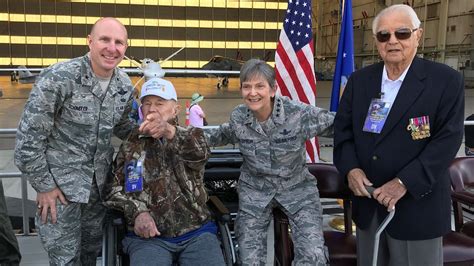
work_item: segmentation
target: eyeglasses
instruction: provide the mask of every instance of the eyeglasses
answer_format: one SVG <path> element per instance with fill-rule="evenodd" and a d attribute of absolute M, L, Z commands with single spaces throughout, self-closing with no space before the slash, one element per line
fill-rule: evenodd
<path fill-rule="evenodd" d="M 408 28 L 401 28 L 403 29 L 399 29 L 394 32 L 395 37 L 399 40 L 405 40 L 410 38 L 413 32 L 414 32 L 419 29 L 417 28 L 412 30 Z M 383 30 L 376 33 L 376 39 L 380 42 L 386 42 L 390 39 L 391 35 L 392 34 L 388 31 Z"/>

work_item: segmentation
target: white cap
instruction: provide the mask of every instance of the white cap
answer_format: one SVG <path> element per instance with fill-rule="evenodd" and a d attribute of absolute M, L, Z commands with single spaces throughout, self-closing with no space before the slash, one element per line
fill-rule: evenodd
<path fill-rule="evenodd" d="M 172 83 L 166 80 L 159 78 L 152 78 L 144 83 L 142 86 L 141 91 L 140 100 L 141 100 L 146 96 L 152 95 L 160 97 L 166 100 L 173 100 L 177 101 L 177 96 L 176 91 Z"/>

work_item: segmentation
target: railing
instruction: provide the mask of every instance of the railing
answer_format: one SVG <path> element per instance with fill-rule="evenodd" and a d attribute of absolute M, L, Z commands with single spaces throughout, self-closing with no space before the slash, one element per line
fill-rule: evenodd
<path fill-rule="evenodd" d="M 0 178 L 21 178 L 21 185 L 22 205 L 22 209 L 23 229 L 23 235 L 28 237 L 29 233 L 29 217 L 26 212 L 27 208 L 26 204 L 27 202 L 28 195 L 27 194 L 27 182 L 26 178 L 22 177 L 21 173 L 19 172 L 7 172 L 3 173 L 0 173 Z"/>
<path fill-rule="evenodd" d="M 0 179 L 9 178 L 20 178 L 21 180 L 21 196 L 22 200 L 21 204 L 22 206 L 22 210 L 23 234 L 21 235 L 27 236 L 30 234 L 29 231 L 29 217 L 27 213 L 27 200 L 28 196 L 27 189 L 27 179 L 22 177 L 22 176 L 21 172 L 0 172 Z M 5 135 L 12 135 L 16 134 L 16 130 L 15 128 L 3 129 L 4 128 L 0 129 L 0 138 L 5 137 Z"/>
<path fill-rule="evenodd" d="M 23 235 L 28 237 L 29 233 L 29 218 L 26 212 L 27 207 L 26 205 L 28 196 L 27 189 L 27 182 L 26 178 L 24 178 L 20 172 L 5 172 L 0 174 L 0 179 L 5 178 L 21 178 L 21 189 L 22 199 L 23 231 Z M 0 129 L 0 138 L 6 135 L 12 135 L 16 134 L 16 128 L 6 128 L 8 129 L 2 128 L 4 129 Z M 226 153 L 231 152 L 236 150 L 226 149 L 224 150 L 213 150 L 213 153 L 219 154 L 220 153 Z M 474 121 L 464 121 L 464 125 L 474 126 Z M 203 128 L 215 128 L 218 126 L 207 126 Z"/>
<path fill-rule="evenodd" d="M 16 129 L 14 128 L 3 128 L 1 129 L 0 130 L 0 135 L 7 135 L 14 134 L 12 135 L 16 134 Z M 4 137 L 2 136 L 0 136 L 0 137 Z"/>

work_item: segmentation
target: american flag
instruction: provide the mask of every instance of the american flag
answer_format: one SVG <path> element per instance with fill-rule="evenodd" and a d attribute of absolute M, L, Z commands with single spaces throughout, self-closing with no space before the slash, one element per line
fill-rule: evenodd
<path fill-rule="evenodd" d="M 292 99 L 301 101 L 308 104 L 315 105 L 316 89 L 316 81 L 314 73 L 313 45 L 312 32 L 311 7 L 311 0 L 289 0 L 285 18 L 283 24 L 275 56 L 275 61 L 276 81 L 282 95 L 287 96 Z M 315 162 L 319 161 L 318 151 L 319 147 L 317 139 L 314 138 L 306 142 L 306 148 L 308 161 Z"/>

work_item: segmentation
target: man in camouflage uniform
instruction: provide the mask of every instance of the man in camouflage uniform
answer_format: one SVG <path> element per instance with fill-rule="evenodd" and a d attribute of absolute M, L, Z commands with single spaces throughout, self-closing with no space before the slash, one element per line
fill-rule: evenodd
<path fill-rule="evenodd" d="M 203 182 L 204 168 L 210 153 L 202 129 L 190 127 L 186 129 L 175 125 L 175 121 L 179 108 L 175 89 L 169 81 L 156 78 L 148 81 L 143 85 L 140 99 L 142 103 L 141 109 L 144 116 L 150 113 L 159 113 L 162 118 L 163 125 L 162 138 L 156 139 L 134 132 L 122 145 L 115 161 L 113 189 L 106 203 L 110 207 L 123 211 L 129 228 L 129 232 L 123 242 L 124 252 L 130 254 L 130 265 L 172 265 L 174 259 L 178 260 L 179 265 L 224 265 L 222 253 L 216 236 L 217 228 L 215 223 L 210 221 L 211 217 L 206 204 L 208 198 Z"/>
<path fill-rule="evenodd" d="M 135 125 L 128 117 L 132 99 L 132 85 L 128 76 L 116 66 L 122 61 L 127 45 L 127 31 L 119 21 L 113 18 L 104 18 L 97 21 L 88 37 L 90 51 L 87 55 L 53 65 L 43 71 L 38 78 L 27 102 L 18 128 L 15 152 L 15 163 L 37 192 L 38 212 L 36 216 L 36 223 L 43 246 L 47 250 L 51 265 L 95 265 L 97 255 L 100 249 L 103 219 L 106 210 L 101 200 L 104 195 L 104 188 L 108 187 L 105 177 L 112 161 L 114 150 L 111 144 L 112 133 L 124 140 Z"/>
<path fill-rule="evenodd" d="M 266 265 L 266 232 L 272 216 L 272 209 L 279 206 L 289 218 L 295 249 L 294 265 L 326 265 L 328 256 L 322 233 L 322 211 L 315 177 L 310 174 L 306 166 L 305 141 L 315 136 L 332 136 L 334 114 L 320 108 L 290 100 L 286 97 L 276 96 L 275 74 L 273 69 L 262 60 L 252 59 L 243 65 L 240 76 L 241 92 L 245 103 L 235 108 L 231 114 L 229 122 L 206 132 L 210 146 L 215 146 L 238 143 L 244 159 L 239 180 L 239 210 L 236 223 L 239 248 L 239 257 L 243 265 Z"/>

